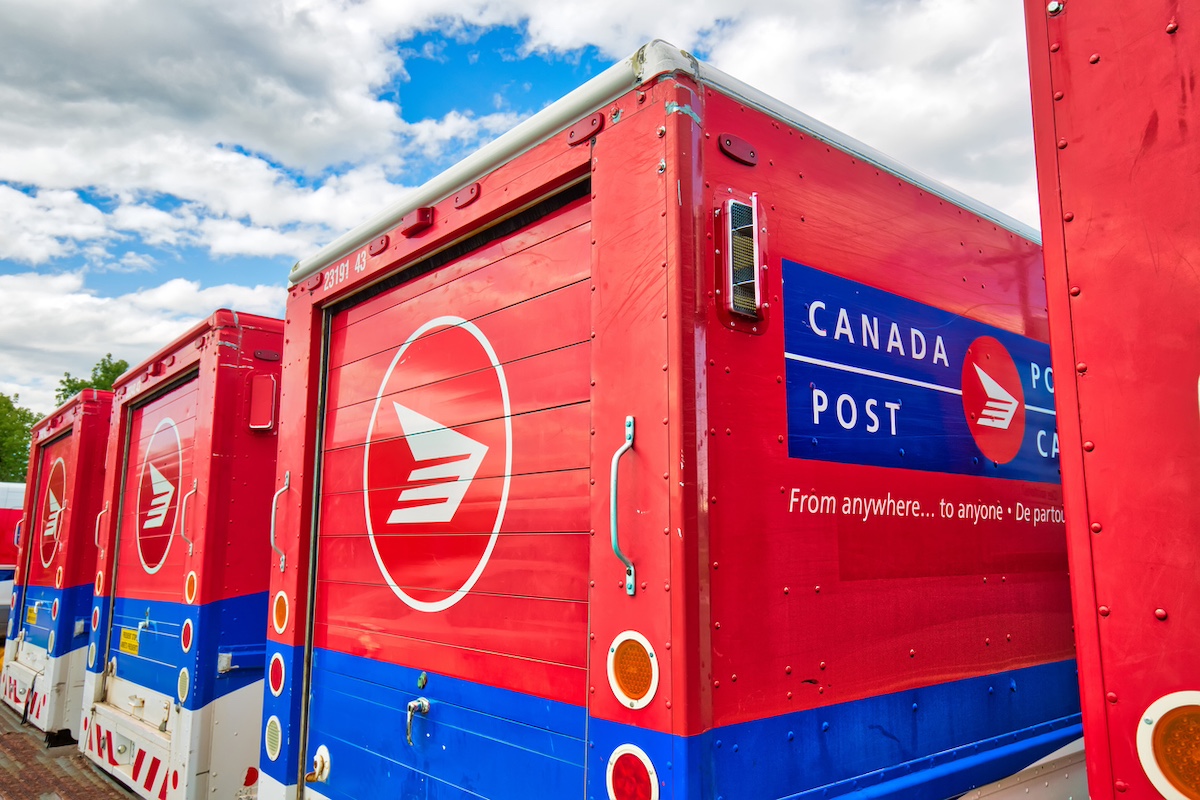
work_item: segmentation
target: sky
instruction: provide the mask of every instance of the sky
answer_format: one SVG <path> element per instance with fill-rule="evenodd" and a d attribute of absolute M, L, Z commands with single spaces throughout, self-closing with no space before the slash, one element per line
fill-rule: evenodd
<path fill-rule="evenodd" d="M 0 392 L 20 395 L 20 404 L 46 414 L 64 372 L 85 376 L 106 352 L 136 364 L 219 307 L 282 317 L 290 266 L 649 41 L 658 37 L 914 168 L 1036 227 L 1037 204 L 1022 6 L 996 0 L 765 0 L 752 4 L 692 0 L 657 7 L 641 0 L 439 0 L 171 0 L 0 0 L 0 364 Z"/>

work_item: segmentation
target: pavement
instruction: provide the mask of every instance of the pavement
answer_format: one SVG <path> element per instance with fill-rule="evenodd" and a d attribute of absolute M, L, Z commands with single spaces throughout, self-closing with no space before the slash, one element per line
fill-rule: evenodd
<path fill-rule="evenodd" d="M 91 761 L 73 744 L 46 748 L 44 733 L 30 725 L 21 726 L 20 716 L 5 705 L 0 704 L 0 800 L 131 800 L 135 795 L 92 766 Z"/>

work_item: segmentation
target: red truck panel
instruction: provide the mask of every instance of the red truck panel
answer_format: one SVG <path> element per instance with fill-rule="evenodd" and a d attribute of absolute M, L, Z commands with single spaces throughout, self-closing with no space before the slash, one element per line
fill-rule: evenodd
<path fill-rule="evenodd" d="M 121 593 L 130 597 L 167 601 L 179 600 L 189 559 L 187 520 L 180 511 L 193 482 L 199 384 L 194 375 L 185 383 L 129 412 L 129 450 L 121 496 L 119 529 L 117 534 L 116 567 Z M 197 539 L 199 526 L 192 520 L 190 538 Z"/>
<path fill-rule="evenodd" d="M 1200 537 L 1196 520 L 1197 488 L 1200 484 L 1200 418 L 1197 414 L 1200 287 L 1200 235 L 1195 218 L 1200 160 L 1194 133 L 1200 125 L 1196 102 L 1197 28 L 1181 4 L 1167 0 L 1050 4 L 1029 0 L 1025 3 L 1054 364 L 1059 383 L 1060 434 L 1090 792 L 1092 797 L 1200 797 L 1195 731 L 1200 723 L 1200 582 Z M 1157 763 L 1165 755 L 1176 763 L 1174 782 Z"/>

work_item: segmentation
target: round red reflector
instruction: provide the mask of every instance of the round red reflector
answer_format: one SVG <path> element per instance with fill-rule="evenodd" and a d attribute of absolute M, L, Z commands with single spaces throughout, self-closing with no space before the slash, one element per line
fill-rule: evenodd
<path fill-rule="evenodd" d="M 194 632 L 191 620 L 185 620 L 182 627 L 181 634 L 181 645 L 184 652 L 188 653 L 192 645 Z"/>
<path fill-rule="evenodd" d="M 97 605 L 93 610 L 91 618 L 92 631 L 98 630 L 100 622 L 100 609 Z"/>
<path fill-rule="evenodd" d="M 251 766 L 247 771 L 244 781 L 244 787 L 250 787 L 257 783 L 259 777 L 259 773 L 257 769 Z"/>
<path fill-rule="evenodd" d="M 269 670 L 269 685 L 273 695 L 278 696 L 282 693 L 285 679 L 285 667 L 281 654 L 275 653 L 272 657 Z"/>
<path fill-rule="evenodd" d="M 177 790 L 179 783 L 179 777 L 177 769 L 176 771 L 172 771 L 171 779 L 172 783 L 172 788 Z"/>
<path fill-rule="evenodd" d="M 650 800 L 652 792 L 652 783 L 647 766 L 634 753 L 624 753 L 618 757 L 612 768 L 612 793 L 615 800 Z"/>

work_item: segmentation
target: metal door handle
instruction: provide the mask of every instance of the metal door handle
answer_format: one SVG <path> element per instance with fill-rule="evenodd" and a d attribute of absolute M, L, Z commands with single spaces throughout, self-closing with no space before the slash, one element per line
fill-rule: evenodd
<path fill-rule="evenodd" d="M 102 517 L 109 512 L 109 502 L 106 501 L 104 508 L 97 514 L 94 533 L 94 543 L 97 548 L 99 547 L 99 541 L 100 525 Z"/>
<path fill-rule="evenodd" d="M 24 515 L 18 522 L 15 528 L 14 533 L 13 542 L 15 546 L 19 546 L 21 531 L 25 521 Z"/>
<path fill-rule="evenodd" d="M 422 697 L 408 702 L 407 709 L 406 738 L 409 745 L 413 746 L 412 731 L 413 718 L 415 713 L 419 713 L 423 715 L 428 713 L 430 709 L 430 702 L 425 698 Z"/>
<path fill-rule="evenodd" d="M 186 514 L 188 501 L 197 491 L 198 480 L 194 478 L 192 488 L 183 498 L 181 502 L 180 517 L 180 535 L 183 540 L 187 542 L 189 547 L 188 554 L 190 557 L 193 553 L 193 540 L 187 536 L 185 532 L 187 519 Z"/>
<path fill-rule="evenodd" d="M 271 514 L 270 537 L 270 543 L 273 550 L 279 554 L 279 568 L 281 573 L 285 570 L 286 558 L 285 552 L 276 545 L 276 509 L 278 500 L 288 489 L 290 485 L 290 470 L 285 472 L 285 477 L 283 485 L 274 495 L 272 502 Z"/>
<path fill-rule="evenodd" d="M 635 434 L 634 416 L 627 416 L 625 423 L 625 442 L 616 452 L 612 458 L 610 480 L 610 512 L 611 546 L 616 557 L 625 565 L 626 571 L 625 589 L 628 596 L 635 595 L 635 570 L 633 562 L 623 554 L 619 546 L 618 535 L 617 501 L 618 495 L 618 469 L 620 458 L 633 447 Z"/>
<path fill-rule="evenodd" d="M 313 769 L 304 775 L 304 781 L 308 783 L 327 782 L 331 764 L 328 749 L 323 745 L 318 747 L 313 759 Z"/>

